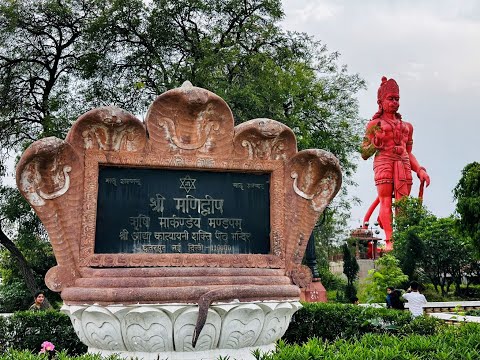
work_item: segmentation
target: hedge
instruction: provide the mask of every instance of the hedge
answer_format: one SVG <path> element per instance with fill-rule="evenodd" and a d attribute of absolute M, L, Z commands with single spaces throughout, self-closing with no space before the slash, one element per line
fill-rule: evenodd
<path fill-rule="evenodd" d="M 47 360 L 48 356 L 24 350 L 22 351 L 12 349 L 3 354 L 0 354 L 0 360 Z M 118 356 L 114 355 L 106 357 L 103 357 L 97 354 L 86 354 L 73 356 L 69 356 L 66 352 L 57 352 L 53 357 L 54 359 L 59 360 L 124 360 Z"/>
<path fill-rule="evenodd" d="M 303 303 L 304 307 L 294 314 L 290 326 L 282 339 L 287 343 L 308 343 L 313 337 L 324 341 L 349 340 L 361 337 L 366 334 L 380 334 L 384 333 L 402 336 L 410 334 L 423 335 L 435 335 L 446 325 L 437 319 L 426 317 L 420 317 L 413 320 L 409 312 L 379 308 L 340 304 L 318 303 Z M 23 311 L 6 318 L 0 317 L 0 354 L 8 349 L 21 350 L 28 350 L 35 354 L 39 351 L 40 346 L 45 340 L 53 343 L 58 351 L 64 351 L 70 355 L 80 355 L 86 353 L 87 347 L 80 342 L 74 331 L 68 316 L 56 311 L 43 311 L 37 312 Z M 91 357 L 84 360 L 92 360 L 97 358 Z M 16 357 L 11 357 L 7 359 L 16 359 Z"/>
<path fill-rule="evenodd" d="M 315 337 L 324 340 L 332 341 L 340 338 L 347 339 L 358 337 L 367 333 L 392 333 L 400 335 L 405 334 L 413 334 L 428 335 L 435 334 L 440 327 L 445 326 L 442 321 L 428 317 L 419 317 L 413 320 L 409 311 L 404 311 L 381 308 L 367 307 L 354 305 L 321 303 L 302 303 L 303 307 L 293 315 L 290 325 L 282 339 L 290 343 L 305 343 L 310 339 Z"/>
<path fill-rule="evenodd" d="M 257 360 L 314 360 L 318 359 L 327 360 L 416 360 L 478 360 L 480 356 L 480 324 L 466 323 L 459 326 L 442 327 L 434 335 L 423 335 L 413 334 L 400 336 L 389 334 L 366 334 L 357 339 L 340 339 L 334 342 L 330 342 L 315 338 L 311 339 L 307 342 L 300 345 L 296 344 L 288 344 L 284 341 L 280 341 L 275 352 L 256 356 Z"/>
<path fill-rule="evenodd" d="M 68 316 L 57 311 L 53 310 L 35 312 L 29 311 L 25 311 L 17 312 L 8 317 L 0 317 L 0 353 L 4 352 L 9 348 L 19 350 L 28 350 L 35 353 L 39 351 L 42 343 L 45 341 L 51 341 L 59 351 L 63 350 L 72 355 L 84 354 L 88 349 L 78 338 L 75 332 Z"/>
<path fill-rule="evenodd" d="M 314 338 L 303 344 L 289 344 L 280 340 L 274 353 L 263 354 L 257 351 L 254 357 L 258 360 L 454 360 L 478 360 L 480 356 L 480 324 L 472 323 L 466 323 L 459 326 L 442 327 L 434 335 L 423 335 L 413 334 L 400 336 L 389 334 L 366 334 L 357 339 L 341 339 L 331 342 Z M 0 356 L 0 360 L 46 360 L 46 357 L 25 351 L 10 350 Z M 118 360 L 119 358 L 115 356 L 103 358 L 98 355 L 86 354 L 69 358 L 64 352 L 56 355 L 58 360 Z M 234 359 L 220 356 L 217 360 Z"/>

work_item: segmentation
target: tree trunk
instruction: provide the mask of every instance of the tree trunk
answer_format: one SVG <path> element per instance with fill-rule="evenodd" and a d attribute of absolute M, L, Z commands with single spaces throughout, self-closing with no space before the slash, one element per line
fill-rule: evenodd
<path fill-rule="evenodd" d="M 445 286 L 446 280 L 445 276 L 440 280 L 440 284 L 441 292 L 442 296 L 446 296 L 447 292 L 446 293 Z"/>
<path fill-rule="evenodd" d="M 456 278 L 455 285 L 455 295 L 458 296 L 461 294 L 461 280 L 457 279 Z"/>
<path fill-rule="evenodd" d="M 3 231 L 0 223 L 0 244 L 4 246 L 11 254 L 17 261 L 19 268 L 26 285 L 31 293 L 33 298 L 35 293 L 40 290 L 37 286 L 34 276 L 33 272 L 28 263 L 23 255 L 13 242 L 8 237 Z M 46 297 L 44 302 L 46 308 L 50 308 L 51 306 Z"/>

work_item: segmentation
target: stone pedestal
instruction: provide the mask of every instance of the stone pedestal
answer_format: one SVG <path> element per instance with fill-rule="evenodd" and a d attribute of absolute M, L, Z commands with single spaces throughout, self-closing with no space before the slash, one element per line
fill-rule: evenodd
<path fill-rule="evenodd" d="M 300 298 L 302 301 L 309 302 L 327 302 L 327 294 L 326 290 L 320 280 L 321 279 L 315 279 L 305 288 L 301 289 L 301 293 Z"/>
<path fill-rule="evenodd" d="M 198 315 L 198 306 L 193 304 L 178 304 L 112 305 L 108 306 L 90 305 L 75 306 L 66 304 L 60 309 L 70 317 L 76 333 L 83 343 L 87 345 L 89 353 L 99 353 L 105 356 L 117 353 L 124 358 L 136 358 L 146 360 L 162 359 L 177 360 L 186 360 L 215 359 L 221 356 L 239 360 L 255 359 L 250 352 L 257 349 L 264 353 L 275 349 L 275 342 L 282 337 L 287 329 L 292 316 L 302 305 L 297 301 L 263 301 L 261 302 L 243 302 L 217 303 L 210 306 L 205 325 L 199 336 L 196 346 L 192 348 L 192 337 Z"/>

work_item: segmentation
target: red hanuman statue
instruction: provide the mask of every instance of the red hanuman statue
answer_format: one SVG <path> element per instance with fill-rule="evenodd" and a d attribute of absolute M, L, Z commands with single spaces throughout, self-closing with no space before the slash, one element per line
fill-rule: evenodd
<path fill-rule="evenodd" d="M 420 165 L 412 152 L 413 140 L 413 127 L 410 123 L 403 121 L 401 115 L 397 112 L 399 107 L 399 88 L 395 80 L 382 77 L 382 81 L 377 93 L 377 102 L 380 108 L 367 125 L 365 135 L 361 149 L 362 158 L 366 160 L 375 154 L 373 166 L 375 183 L 377 188 L 378 197 L 370 207 L 364 219 L 364 223 L 368 221 L 375 207 L 380 203 L 380 209 L 378 219 L 379 224 L 386 234 L 386 251 L 391 250 L 393 246 L 391 242 L 392 230 L 392 197 L 398 200 L 410 194 L 412 183 L 412 171 L 416 172 L 421 182 L 420 190 L 421 196 L 424 184 L 429 185 L 430 179 L 425 168 Z"/>

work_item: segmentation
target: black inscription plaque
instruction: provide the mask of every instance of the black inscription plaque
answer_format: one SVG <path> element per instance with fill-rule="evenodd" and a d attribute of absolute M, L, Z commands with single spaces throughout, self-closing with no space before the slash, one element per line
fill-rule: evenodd
<path fill-rule="evenodd" d="M 198 171 L 192 170 L 152 169 L 126 167 L 100 166 L 99 174 L 95 244 L 94 252 L 98 254 L 107 253 L 157 253 L 248 254 L 268 254 L 270 250 L 270 198 L 269 194 L 270 174 Z"/>

